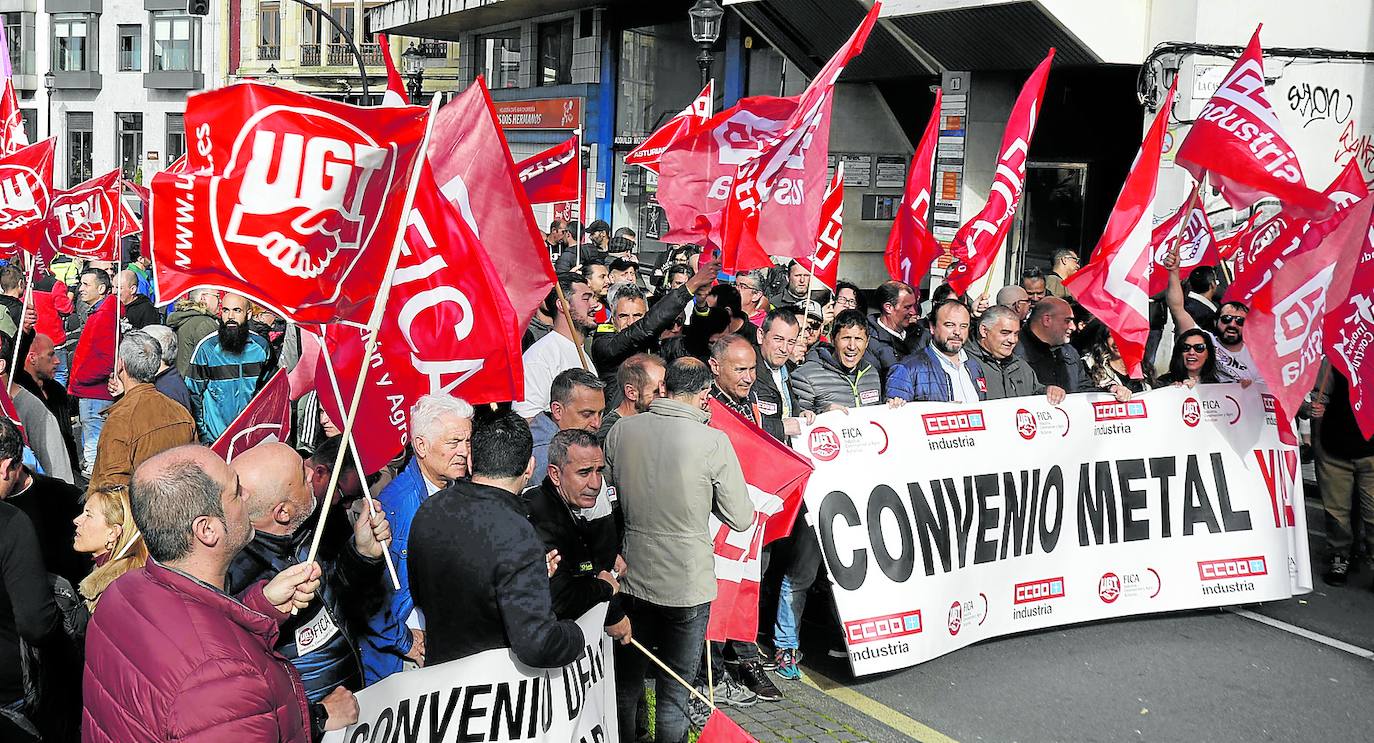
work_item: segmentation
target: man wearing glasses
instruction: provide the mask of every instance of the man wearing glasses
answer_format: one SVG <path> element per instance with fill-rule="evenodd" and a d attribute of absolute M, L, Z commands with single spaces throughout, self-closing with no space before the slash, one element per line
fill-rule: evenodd
<path fill-rule="evenodd" d="M 1185 306 L 1184 294 L 1178 268 L 1178 252 L 1176 248 L 1164 258 L 1163 263 L 1169 271 L 1169 283 L 1166 293 L 1166 302 L 1174 319 L 1176 333 L 1180 334 L 1196 328 L 1211 335 L 1216 349 L 1216 372 L 1221 381 L 1248 384 L 1259 378 L 1249 350 L 1244 346 L 1243 329 L 1249 309 L 1239 302 L 1229 301 L 1220 305 L 1216 319 L 1216 333 L 1212 332 L 1201 326 Z"/>
<path fill-rule="evenodd" d="M 761 270 L 754 270 L 739 275 L 736 280 L 736 285 L 740 293 L 742 310 L 748 317 L 750 323 L 757 327 L 761 327 L 764 320 L 772 306 L 763 289 L 763 279 Z"/>

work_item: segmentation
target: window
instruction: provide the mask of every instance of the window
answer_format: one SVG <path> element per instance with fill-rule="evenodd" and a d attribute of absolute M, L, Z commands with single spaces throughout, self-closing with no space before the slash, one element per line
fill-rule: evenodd
<path fill-rule="evenodd" d="M 138 25 L 119 25 L 118 30 L 118 71 L 142 71 L 142 27 Z"/>
<path fill-rule="evenodd" d="M 69 112 L 66 117 L 67 125 L 67 150 L 68 154 L 67 183 L 68 187 L 74 186 L 93 177 L 93 115 L 89 112 Z"/>
<path fill-rule="evenodd" d="M 60 72 L 71 72 L 94 71 L 96 66 L 96 58 L 94 46 L 96 22 L 93 14 L 71 13 L 60 13 L 53 16 L 53 69 Z"/>
<path fill-rule="evenodd" d="M 513 88 L 519 87 L 519 70 L 521 58 L 520 45 L 520 30 L 516 28 L 501 32 L 477 37 L 477 72 L 485 76 L 489 89 Z"/>
<path fill-rule="evenodd" d="M 23 69 L 23 41 L 24 37 L 23 20 L 23 14 L 18 12 L 3 14 L 4 29 L 8 43 L 8 52 L 12 68 L 17 72 Z"/>
<path fill-rule="evenodd" d="M 199 67 L 199 18 L 188 15 L 182 11 L 153 11 L 153 46 L 152 71 L 197 71 Z"/>
<path fill-rule="evenodd" d="M 280 60 L 281 30 L 280 2 L 273 0 L 259 2 L 259 49 L 258 60 Z"/>
<path fill-rule="evenodd" d="M 355 9 L 351 4 L 345 7 L 331 7 L 330 14 L 346 31 L 349 38 L 353 38 L 355 27 Z M 332 43 L 347 44 L 348 40 L 343 37 L 336 28 L 331 25 L 329 29 Z"/>
<path fill-rule="evenodd" d="M 168 113 L 166 123 L 166 145 L 165 149 L 166 165 L 169 166 L 178 159 L 185 154 L 185 128 L 184 115 L 177 113 Z"/>
<path fill-rule="evenodd" d="M 116 160 L 119 164 L 123 177 L 136 183 L 141 183 L 141 174 L 143 142 L 143 115 L 139 113 L 116 113 Z"/>
<path fill-rule="evenodd" d="M 535 83 L 542 86 L 570 84 L 572 80 L 573 32 L 573 20 L 569 18 L 561 21 L 540 24 L 538 28 L 539 62 Z"/>

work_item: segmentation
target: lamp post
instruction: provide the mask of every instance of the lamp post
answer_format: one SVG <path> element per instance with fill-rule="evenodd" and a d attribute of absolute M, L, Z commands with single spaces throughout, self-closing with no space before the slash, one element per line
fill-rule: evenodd
<path fill-rule="evenodd" d="M 46 130 L 45 138 L 52 136 L 52 97 L 55 86 L 56 75 L 50 69 L 43 77 L 43 82 L 46 93 L 47 107 Z"/>
<path fill-rule="evenodd" d="M 713 59 L 711 49 L 719 38 L 724 12 L 714 0 L 699 0 L 688 10 L 692 36 L 695 42 L 699 44 L 700 50 L 697 60 L 701 70 L 701 84 L 704 89 L 710 78 L 710 69 Z"/>
<path fill-rule="evenodd" d="M 321 20 L 330 24 L 344 41 L 357 62 L 360 74 L 363 93 L 364 105 L 370 104 L 370 90 L 364 57 L 349 33 L 331 14 L 325 12 L 321 6 L 304 0 L 292 0 L 296 3 L 309 10 L 313 10 Z"/>
<path fill-rule="evenodd" d="M 424 68 L 422 62 L 424 55 L 412 41 L 406 50 L 401 54 L 403 70 L 406 80 L 407 93 L 411 103 L 415 105 L 422 105 L 421 97 L 423 93 L 423 82 Z"/>

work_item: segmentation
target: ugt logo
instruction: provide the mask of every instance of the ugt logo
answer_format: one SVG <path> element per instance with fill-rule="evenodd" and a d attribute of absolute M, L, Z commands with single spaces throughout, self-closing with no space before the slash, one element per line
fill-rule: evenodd
<path fill-rule="evenodd" d="M 379 143 L 350 123 L 325 112 L 271 105 L 250 118 L 237 134 L 224 172 L 242 177 L 218 179 L 212 188 L 212 210 L 217 240 L 224 263 L 241 280 L 259 282 L 279 273 L 294 279 L 317 280 L 328 270 L 330 283 L 343 283 L 380 223 L 378 211 L 397 174 L 396 146 Z M 345 251 L 349 251 L 336 266 L 335 260 Z M 364 204 L 373 206 L 364 214 Z"/>
<path fill-rule="evenodd" d="M 812 456 L 821 461 L 830 461 L 839 455 L 841 448 L 840 438 L 831 429 L 824 427 L 819 427 L 810 432 L 809 439 L 809 446 Z"/>
<path fill-rule="evenodd" d="M 61 244 L 69 248 L 91 250 L 96 249 L 105 239 L 110 229 L 109 218 L 113 208 L 105 188 L 94 188 L 74 193 L 70 197 L 55 205 L 52 210 Z"/>
<path fill-rule="evenodd" d="M 13 230 L 41 220 L 48 207 L 50 196 L 46 185 L 32 169 L 13 165 L 0 165 L 0 230 Z"/>
<path fill-rule="evenodd" d="M 1202 415 L 1200 402 L 1194 398 L 1190 397 L 1183 401 L 1181 413 L 1183 422 L 1190 427 L 1195 427 L 1200 423 Z"/>
<path fill-rule="evenodd" d="M 1024 440 L 1032 440 L 1036 435 L 1038 429 L 1034 414 L 1024 409 L 1018 409 L 1016 413 L 1017 432 Z"/>

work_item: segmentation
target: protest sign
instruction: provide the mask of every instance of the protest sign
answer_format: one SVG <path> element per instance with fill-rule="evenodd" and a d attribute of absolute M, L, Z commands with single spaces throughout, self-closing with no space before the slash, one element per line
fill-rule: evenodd
<path fill-rule="evenodd" d="M 809 522 L 818 534 L 855 675 L 909 667 L 990 637 L 1078 622 L 1147 613 L 1280 599 L 1312 590 L 1297 450 L 1279 443 L 1274 400 L 1259 384 L 1157 389 L 1123 402 L 1098 394 L 1069 395 L 1058 407 L 1037 396 L 964 405 L 916 403 L 899 409 L 865 408 L 821 416 L 798 440 L 798 448 L 816 464 L 805 494 Z"/>
<path fill-rule="evenodd" d="M 577 620 L 586 640 L 585 654 L 560 669 L 534 669 L 521 664 L 510 649 L 496 649 L 429 667 L 398 673 L 358 692 L 358 723 L 325 736 L 324 743 L 364 743 L 399 740 L 433 743 L 457 741 L 556 741 L 560 743 L 612 743 L 619 740 L 615 701 L 615 682 L 612 640 L 602 631 L 607 605 L 602 602 Z"/>

